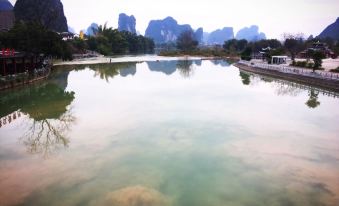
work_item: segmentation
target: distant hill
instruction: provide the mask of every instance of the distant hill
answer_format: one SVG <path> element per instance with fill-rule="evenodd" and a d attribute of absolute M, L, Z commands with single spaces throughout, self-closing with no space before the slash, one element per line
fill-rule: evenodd
<path fill-rule="evenodd" d="M 229 40 L 234 38 L 234 34 L 233 29 L 232 27 L 224 27 L 223 29 L 219 29 L 212 32 L 208 34 L 204 34 L 209 36 L 204 39 L 206 39 L 206 43 L 210 45 L 219 44 L 224 44 L 225 41 Z"/>
<path fill-rule="evenodd" d="M 12 11 L 13 9 L 13 7 L 11 3 L 7 0 L 0 0 L 0 11 Z"/>
<path fill-rule="evenodd" d="M 242 28 L 241 31 L 240 29 L 236 35 L 236 39 L 246 39 L 248 41 L 256 41 L 264 39 L 266 39 L 266 35 L 263 33 L 259 33 L 259 27 L 256 25 L 251 25 L 253 26 Z"/>
<path fill-rule="evenodd" d="M 145 36 L 153 39 L 156 44 L 175 42 L 180 34 L 185 31 L 193 31 L 192 27 L 189 24 L 179 25 L 175 19 L 171 17 L 168 17 L 162 20 L 154 20 L 150 21 L 145 33 Z M 200 28 L 195 33 L 195 38 L 200 38 L 196 40 L 202 40 L 202 36 L 203 30 L 204 29 Z"/>
<path fill-rule="evenodd" d="M 67 20 L 64 13 L 63 5 L 60 0 L 17 0 L 17 1 L 14 7 L 14 11 L 16 20 L 28 22 L 35 21 L 39 22 L 49 29 L 58 32 L 64 32 L 68 31 Z"/>
<path fill-rule="evenodd" d="M 98 26 L 99 27 L 97 23 L 92 23 L 87 29 L 85 33 L 85 34 L 89 36 L 93 36 L 96 30 L 98 30 Z"/>
<path fill-rule="evenodd" d="M 339 16 L 336 21 L 333 24 L 329 25 L 323 32 L 322 31 L 318 37 L 320 38 L 324 38 L 329 37 L 336 40 L 339 40 Z"/>
<path fill-rule="evenodd" d="M 74 30 L 75 29 L 69 26 L 68 27 L 68 32 L 70 32 L 74 34 L 77 32 Z"/>
<path fill-rule="evenodd" d="M 194 36 L 196 40 L 200 43 L 203 42 L 203 38 L 204 32 L 203 28 L 198 28 L 195 32 Z"/>
<path fill-rule="evenodd" d="M 118 30 L 121 31 L 127 31 L 136 34 L 136 20 L 134 16 L 133 15 L 129 16 L 123 13 L 122 12 L 119 16 L 118 26 Z"/>
<path fill-rule="evenodd" d="M 14 15 L 13 8 L 12 4 L 7 0 L 0 0 L 0 32 L 9 30 L 13 26 L 15 19 Z"/>

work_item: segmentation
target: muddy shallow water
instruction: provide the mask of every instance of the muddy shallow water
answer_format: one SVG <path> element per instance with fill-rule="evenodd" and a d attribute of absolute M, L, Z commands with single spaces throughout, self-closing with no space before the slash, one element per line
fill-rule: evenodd
<path fill-rule="evenodd" d="M 158 61 L 144 61 L 93 65 L 58 66 L 47 81 L 29 87 L 1 93 L 0 162 L 0 205 L 91 205 L 148 206 L 166 205 L 173 206 L 268 205 L 339 205 L 339 99 L 337 94 L 288 82 L 245 73 L 223 61 L 177 60 L 163 58 Z"/>

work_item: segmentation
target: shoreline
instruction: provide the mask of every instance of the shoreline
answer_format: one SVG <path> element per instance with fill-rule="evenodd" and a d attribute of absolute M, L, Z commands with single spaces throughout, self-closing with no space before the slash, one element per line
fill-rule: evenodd
<path fill-rule="evenodd" d="M 303 76 L 295 74 L 279 72 L 280 71 L 270 70 L 264 69 L 256 67 L 251 67 L 240 63 L 236 63 L 233 65 L 241 70 L 258 74 L 269 76 L 275 78 L 277 78 L 294 82 L 306 85 L 313 86 L 332 91 L 337 92 L 339 92 L 339 81 L 327 79 L 323 79 L 307 76 Z"/>
<path fill-rule="evenodd" d="M 101 64 L 120 63 L 137 62 L 158 61 L 171 61 L 171 60 L 175 61 L 192 60 L 192 61 L 197 60 L 225 60 L 233 62 L 237 62 L 240 58 L 229 57 L 207 56 L 182 55 L 165 56 L 157 55 L 146 55 L 140 56 L 128 55 L 126 56 L 121 56 L 113 57 L 107 56 L 90 58 L 76 59 L 72 61 L 58 62 L 54 63 L 53 66 L 72 65 L 82 65 Z"/>

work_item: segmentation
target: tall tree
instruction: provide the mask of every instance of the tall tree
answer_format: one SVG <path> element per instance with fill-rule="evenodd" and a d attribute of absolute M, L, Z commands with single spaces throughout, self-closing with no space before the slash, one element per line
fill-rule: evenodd
<path fill-rule="evenodd" d="M 195 40 L 193 31 L 189 30 L 182 32 L 179 36 L 177 40 L 177 48 L 182 51 L 191 51 L 197 48 L 198 44 L 198 42 L 199 41 Z"/>

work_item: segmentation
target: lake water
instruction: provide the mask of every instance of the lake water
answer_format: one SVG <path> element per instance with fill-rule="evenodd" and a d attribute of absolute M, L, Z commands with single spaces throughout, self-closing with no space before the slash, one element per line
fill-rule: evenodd
<path fill-rule="evenodd" d="M 1 123 L 0 136 L 0 205 L 65 206 L 70 205 L 155 206 L 244 206 L 339 205 L 339 94 L 324 92 L 314 88 L 242 72 L 224 61 L 194 60 L 178 61 L 164 58 L 160 61 L 114 63 L 97 65 L 57 66 L 48 80 L 28 87 L 1 93 L 0 110 Z"/>

